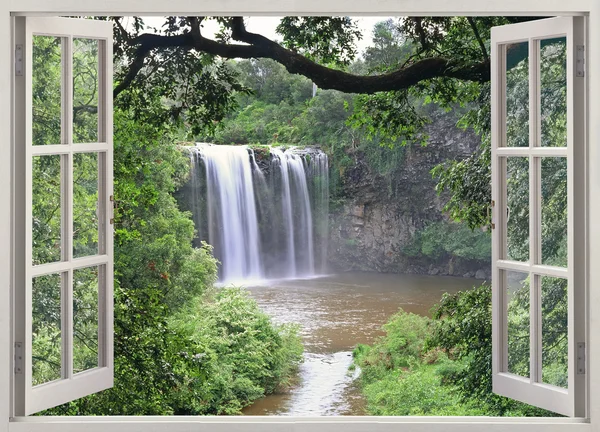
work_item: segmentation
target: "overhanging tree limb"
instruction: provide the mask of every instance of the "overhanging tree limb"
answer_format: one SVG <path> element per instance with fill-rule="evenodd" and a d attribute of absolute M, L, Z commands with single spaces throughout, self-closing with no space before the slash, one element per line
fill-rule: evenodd
<path fill-rule="evenodd" d="M 485 82 L 490 80 L 490 65 L 487 59 L 480 62 L 467 63 L 442 57 L 433 57 L 417 60 L 395 71 L 375 76 L 365 76 L 353 74 L 321 65 L 300 54 L 288 49 L 261 35 L 247 31 L 242 17 L 233 17 L 229 23 L 232 39 L 245 44 L 227 43 L 208 39 L 201 36 L 198 19 L 190 19 L 190 30 L 179 35 L 142 34 L 131 40 L 131 44 L 137 47 L 125 76 L 113 92 L 115 97 L 131 85 L 144 65 L 147 56 L 154 50 L 173 48 L 194 49 L 198 51 L 228 59 L 237 58 L 269 58 L 283 65 L 290 73 L 302 75 L 310 79 L 322 89 L 338 90 L 347 93 L 371 94 L 383 91 L 392 91 L 406 89 L 422 81 L 435 78 L 452 78 L 468 81 Z"/>

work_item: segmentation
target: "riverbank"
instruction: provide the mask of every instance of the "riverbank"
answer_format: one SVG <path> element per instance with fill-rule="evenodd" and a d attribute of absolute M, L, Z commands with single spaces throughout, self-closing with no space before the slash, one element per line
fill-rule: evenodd
<path fill-rule="evenodd" d="M 439 302 L 444 292 L 453 293 L 471 288 L 478 282 L 472 279 L 419 275 L 405 275 L 351 272 L 308 279 L 271 281 L 262 285 L 246 287 L 260 307 L 278 323 L 298 323 L 304 347 L 304 362 L 300 365 L 298 385 L 288 391 L 270 395 L 258 400 L 242 411 L 246 415 L 294 415 L 298 416 L 343 415 L 365 415 L 365 400 L 358 385 L 358 371 L 352 369 L 352 350 L 359 344 L 373 344 L 385 333 L 382 327 L 400 308 L 427 317 L 433 305 Z"/>
<path fill-rule="evenodd" d="M 359 385 L 366 402 L 366 412 L 371 415 L 400 416 L 416 415 L 421 416 L 555 416 L 556 414 L 510 399 L 495 395 L 492 390 L 491 347 L 491 287 L 485 284 L 453 294 L 445 294 L 433 311 L 431 318 L 417 315 L 407 310 L 396 313 L 383 328 L 386 334 L 371 345 L 359 345 L 353 352 L 356 365 L 361 368 Z"/>

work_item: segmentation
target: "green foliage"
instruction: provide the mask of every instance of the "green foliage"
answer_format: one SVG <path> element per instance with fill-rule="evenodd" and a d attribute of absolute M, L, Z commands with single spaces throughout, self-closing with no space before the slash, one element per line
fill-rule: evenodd
<path fill-rule="evenodd" d="M 427 137 L 422 134 L 422 129 L 429 121 L 414 106 L 414 102 L 407 91 L 395 91 L 393 92 L 381 92 L 374 95 L 361 95 L 356 98 L 352 115 L 348 120 L 348 124 L 354 128 L 364 130 L 366 138 L 370 140 L 379 139 L 380 145 L 392 147 L 397 144 L 405 146 L 410 142 L 414 142 L 424 145 Z"/>
<path fill-rule="evenodd" d="M 489 232 L 484 232 L 478 229 L 474 230 L 469 229 L 466 225 L 462 224 L 445 221 L 431 223 L 421 230 L 414 233 L 411 243 L 402 251 L 407 255 L 415 257 L 425 257 L 436 260 L 445 259 L 449 257 L 456 257 L 467 260 L 472 260 L 489 261 L 491 256 L 491 237 Z"/>
<path fill-rule="evenodd" d="M 490 225 L 491 175 L 491 155 L 489 144 L 484 144 L 480 150 L 462 161 L 448 161 L 435 167 L 432 171 L 432 175 L 438 180 L 436 187 L 437 193 L 449 192 L 449 198 L 444 209 L 454 221 L 462 221 L 473 230 Z"/>
<path fill-rule="evenodd" d="M 354 20 L 349 17 L 284 17 L 277 28 L 277 32 L 283 36 L 283 46 L 294 51 L 300 51 L 307 57 L 325 64 L 331 63 L 341 66 L 348 65 L 356 55 L 355 41 L 363 37 Z"/>
<path fill-rule="evenodd" d="M 485 411 L 474 404 L 463 402 L 453 386 L 443 384 L 445 376 L 456 367 L 442 351 L 425 352 L 424 347 L 426 339 L 430 332 L 431 319 L 401 311 L 391 318 L 384 327 L 386 334 L 371 347 L 360 345 L 354 351 L 355 362 L 361 367 L 360 383 L 367 400 L 367 410 L 373 415 L 485 415 Z"/>
<path fill-rule="evenodd" d="M 298 333 L 298 327 L 294 325 L 274 326 L 267 315 L 260 311 L 257 304 L 244 289 L 234 288 L 222 288 L 206 299 L 197 299 L 172 318 L 173 327 L 189 336 L 191 343 L 186 354 L 197 358 L 206 378 L 193 380 L 185 391 L 203 396 L 191 404 L 188 398 L 182 399 L 182 405 L 174 407 L 177 414 L 236 414 L 245 406 L 254 400 L 289 384 L 297 366 L 301 360 L 303 348 Z"/>
<path fill-rule="evenodd" d="M 174 144 L 180 137 L 180 119 L 216 118 L 215 107 L 201 101 L 207 92 L 193 96 L 203 112 L 187 107 L 185 115 L 172 122 L 169 113 L 182 107 L 168 100 L 174 90 L 165 80 L 176 78 L 182 70 L 173 70 L 143 90 L 135 88 L 121 94 L 114 112 L 114 195 L 115 199 L 114 328 L 114 388 L 47 410 L 44 414 L 71 415 L 123 415 L 236 414 L 255 399 L 289 383 L 301 358 L 302 348 L 296 327 L 275 325 L 243 291 L 230 289 L 215 291 L 217 264 L 210 246 L 192 247 L 195 229 L 189 213 L 180 211 L 172 194 L 189 176 L 189 158 Z M 61 378 L 61 275 L 54 274 L 35 278 L 33 286 L 33 365 L 34 385 Z M 61 249 L 61 175 L 64 165 L 59 156 L 33 158 L 34 203 L 33 258 L 35 264 L 59 261 L 64 253 Z M 98 170 L 102 156 L 93 153 L 75 154 L 73 161 L 73 252 L 75 257 L 98 254 Z M 73 365 L 76 373 L 98 365 L 98 284 L 103 270 L 101 266 L 73 271 Z M 61 102 L 54 100 L 55 92 L 60 90 L 59 67 L 54 60 L 60 57 L 60 45 L 54 38 L 36 38 L 34 53 L 37 67 L 33 76 L 35 141 L 38 145 L 60 143 L 60 121 L 53 121 Z M 90 83 L 97 78 L 93 62 L 97 53 L 92 45 L 74 49 L 75 93 L 74 137 L 83 142 L 92 140 L 97 129 L 97 95 L 89 93 Z M 203 76 L 205 70 L 193 81 L 207 90 L 212 79 Z M 190 100 L 182 97 L 177 103 L 185 104 Z M 230 103 L 223 99 L 216 106 Z M 214 93 L 224 91 L 212 86 Z"/>
<path fill-rule="evenodd" d="M 402 62 L 407 60 L 410 55 L 414 50 L 413 44 L 407 41 L 405 35 L 401 32 L 394 19 L 390 19 L 376 23 L 373 29 L 373 37 L 371 46 L 367 47 L 363 54 L 365 67 L 372 72 L 383 72 L 391 69 L 400 66 Z"/>
<path fill-rule="evenodd" d="M 491 386 L 491 290 L 489 286 L 483 285 L 467 291 L 444 295 L 439 305 L 434 307 L 432 319 L 400 311 L 392 317 L 384 327 L 386 334 L 372 346 L 359 345 L 354 351 L 355 362 L 361 369 L 360 385 L 367 400 L 368 412 L 375 415 L 480 415 L 503 416 L 554 416 L 555 414 L 509 399 L 493 394 Z M 562 358 L 564 349 L 559 345 L 564 343 L 563 311 L 553 316 L 550 310 L 547 327 L 551 335 L 543 347 L 548 363 L 545 382 L 563 386 L 566 364 Z M 509 320 L 511 324 L 524 325 L 523 297 L 514 296 L 509 307 Z M 508 351 L 513 353 L 515 360 L 511 365 L 515 372 L 527 373 L 521 367 L 530 361 L 528 353 L 513 344 Z"/>
<path fill-rule="evenodd" d="M 462 363 L 463 367 L 447 377 L 447 383 L 456 387 L 462 402 L 474 402 L 483 407 L 487 415 L 520 416 L 554 416 L 555 414 L 494 394 L 492 390 L 491 294 L 490 285 L 484 285 L 472 289 L 454 294 L 445 294 L 439 304 L 433 310 L 432 332 L 425 344 L 427 350 L 440 349 L 452 360 Z M 509 307 L 509 333 L 519 321 L 524 330 L 524 320 L 529 320 L 528 313 L 524 313 L 529 304 L 521 294 L 520 296 L 514 296 Z M 509 343 L 509 351 L 515 360 L 509 362 L 513 366 L 517 362 L 523 365 L 529 361 L 529 352 L 525 350 L 526 343 L 517 340 L 517 345 Z M 526 372 L 523 368 L 517 366 L 515 372 Z M 546 348 L 556 349 L 549 344 Z"/>

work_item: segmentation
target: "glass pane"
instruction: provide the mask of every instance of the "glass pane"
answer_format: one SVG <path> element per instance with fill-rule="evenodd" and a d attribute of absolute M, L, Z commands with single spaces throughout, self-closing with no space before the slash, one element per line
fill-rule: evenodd
<path fill-rule="evenodd" d="M 98 224 L 98 159 L 99 157 L 97 153 L 84 153 L 80 154 L 74 154 L 73 167 L 73 254 L 75 258 L 85 256 L 94 255 L 98 254 L 98 237 L 99 233 Z"/>
<path fill-rule="evenodd" d="M 541 120 L 541 145 L 553 147 L 567 147 L 567 95 L 566 38 L 562 37 L 540 41 L 540 86 Z"/>
<path fill-rule="evenodd" d="M 510 271 L 503 271 L 505 282 L 507 297 L 507 336 L 508 344 L 507 348 L 508 352 L 508 372 L 512 373 L 525 377 L 529 377 L 530 363 L 530 304 L 529 275 L 525 273 Z"/>
<path fill-rule="evenodd" d="M 566 267 L 568 263 L 567 246 L 567 158 L 541 158 L 541 189 L 542 201 L 541 218 L 542 264 Z"/>
<path fill-rule="evenodd" d="M 507 259 L 518 261 L 529 261 L 529 159 L 520 157 L 506 158 L 507 200 Z"/>
<path fill-rule="evenodd" d="M 62 72 L 61 63 L 62 39 L 57 37 L 43 36 L 33 36 L 32 49 L 32 145 L 58 144 L 62 143 L 61 134 L 61 102 Z"/>
<path fill-rule="evenodd" d="M 506 146 L 513 147 L 529 147 L 529 64 L 528 41 L 506 45 Z"/>
<path fill-rule="evenodd" d="M 61 261 L 61 155 L 51 155 L 49 156 L 36 156 L 32 158 L 32 265 Z"/>
<path fill-rule="evenodd" d="M 75 373 L 81 372 L 98 366 L 98 297 L 99 266 L 91 267 L 74 270 L 73 275 L 73 372 Z"/>
<path fill-rule="evenodd" d="M 56 380 L 61 378 L 61 291 L 62 279 L 59 273 L 34 278 L 32 282 L 32 382 L 34 386 Z"/>
<path fill-rule="evenodd" d="M 550 277 L 542 277 L 541 285 L 542 327 L 542 382 L 566 388 L 568 387 L 568 291 L 568 284 L 566 279 Z"/>
<path fill-rule="evenodd" d="M 75 38 L 73 41 L 73 143 L 79 143 L 98 142 L 98 123 L 99 63 L 98 59 L 99 47 L 99 41 L 92 39 L 79 39 Z"/>

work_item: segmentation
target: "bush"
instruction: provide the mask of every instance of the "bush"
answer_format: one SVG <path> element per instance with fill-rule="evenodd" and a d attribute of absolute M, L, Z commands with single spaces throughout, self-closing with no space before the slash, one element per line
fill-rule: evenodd
<path fill-rule="evenodd" d="M 360 344 L 354 351 L 355 362 L 361 367 L 361 386 L 367 400 L 367 409 L 371 415 L 484 415 L 482 411 L 474 408 L 471 404 L 460 403 L 460 397 L 453 387 L 442 384 L 446 376 L 460 366 L 448 359 L 445 353 L 438 350 L 424 351 L 425 340 L 430 335 L 431 319 L 399 310 L 384 327 L 386 334 L 371 347 Z"/>
<path fill-rule="evenodd" d="M 201 396 L 190 407 L 188 398 L 181 396 L 182 404 L 174 407 L 174 412 L 181 415 L 214 414 L 239 414 L 240 410 L 256 399 L 289 384 L 302 357 L 303 350 L 297 325 L 274 325 L 268 316 L 260 310 L 257 304 L 244 289 L 236 288 L 223 288 L 204 298 L 199 298 L 171 319 L 172 329 L 187 335 L 190 341 L 188 351 L 183 355 L 196 359 L 199 373 L 191 376 L 187 387 L 183 389 L 184 396 L 189 392 Z"/>
<path fill-rule="evenodd" d="M 438 260 L 449 257 L 455 257 L 467 260 L 473 260 L 489 262 L 491 257 L 491 238 L 489 232 L 484 232 L 478 229 L 472 230 L 462 223 L 457 223 L 448 221 L 432 222 L 421 230 L 416 232 L 413 236 L 411 243 L 402 251 L 409 256 L 414 257 L 426 257 L 431 259 Z"/>

